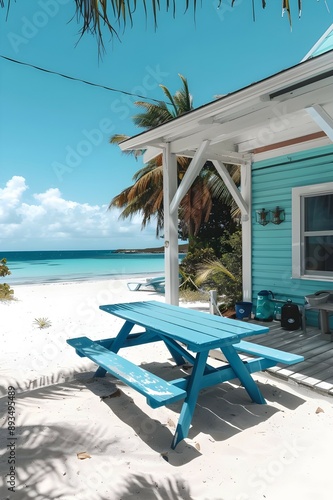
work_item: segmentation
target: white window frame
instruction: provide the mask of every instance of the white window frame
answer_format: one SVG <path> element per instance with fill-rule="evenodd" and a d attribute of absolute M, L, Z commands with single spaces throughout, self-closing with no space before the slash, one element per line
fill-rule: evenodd
<path fill-rule="evenodd" d="M 292 189 L 292 277 L 300 279 L 327 281 L 333 281 L 333 274 L 332 276 L 320 274 L 305 274 L 303 268 L 302 257 L 304 254 L 304 239 L 303 235 L 304 231 L 304 220 L 302 220 L 302 201 L 305 196 L 332 194 L 333 192 L 333 182 L 297 187 Z"/>

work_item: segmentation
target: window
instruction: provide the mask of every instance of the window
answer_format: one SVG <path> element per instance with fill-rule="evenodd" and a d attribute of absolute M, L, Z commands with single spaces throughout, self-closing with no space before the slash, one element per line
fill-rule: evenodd
<path fill-rule="evenodd" d="M 292 189 L 292 260 L 293 268 L 292 275 L 294 278 L 317 279 L 329 281 L 333 280 L 333 183 L 320 184 L 300 187 Z"/>

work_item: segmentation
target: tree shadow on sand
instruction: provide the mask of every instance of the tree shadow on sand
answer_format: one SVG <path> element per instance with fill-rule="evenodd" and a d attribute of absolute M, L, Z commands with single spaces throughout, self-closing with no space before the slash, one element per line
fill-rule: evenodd
<path fill-rule="evenodd" d="M 145 500 L 193 500 L 191 494 L 189 485 L 180 478 L 167 478 L 162 480 L 156 480 L 151 475 L 144 477 L 137 474 L 130 477 L 122 488 L 117 492 L 119 495 L 119 500 L 131 500 L 139 495 Z"/>
<path fill-rule="evenodd" d="M 112 382 L 102 379 L 95 380 L 92 373 L 85 373 L 76 381 L 18 394 L 16 398 L 15 463 L 15 493 L 9 490 L 4 478 L 9 471 L 8 459 L 9 455 L 8 447 L 7 398 L 0 398 L 0 417 L 4 424 L 0 430 L 0 477 L 4 480 L 0 488 L 2 500 L 96 500 L 115 500 L 135 498 L 138 492 L 147 500 L 164 498 L 168 500 L 191 500 L 189 487 L 182 478 L 167 477 L 154 479 L 152 475 L 133 475 L 118 465 L 115 473 L 114 449 L 119 447 L 119 441 L 110 428 L 110 421 L 103 416 L 96 422 L 95 404 L 104 406 L 101 398 L 116 388 Z M 79 461 L 77 453 L 85 451 L 92 454 L 92 460 Z M 90 391 L 85 390 L 85 397 L 80 399 L 85 384 L 89 388 L 98 387 L 100 398 L 94 396 L 95 390 Z M 88 398 L 89 405 L 85 409 L 84 404 Z M 68 414 L 72 414 L 72 419 L 68 419 Z M 114 481 L 118 473 L 118 482 Z"/>
<path fill-rule="evenodd" d="M 75 399 L 82 389 L 80 381 L 48 387 L 25 393 L 17 394 L 15 400 L 15 422 L 16 426 L 14 434 L 9 435 L 7 416 L 8 409 L 6 397 L 0 399 L 0 417 L 4 423 L 0 430 L 0 475 L 4 481 L 1 488 L 1 500 L 43 500 L 70 499 L 76 497 L 85 500 L 108 500 L 108 496 L 101 495 L 93 490 L 87 498 L 80 490 L 80 479 L 74 471 L 79 468 L 79 459 L 76 454 L 82 451 L 93 449 L 94 457 L 98 456 L 98 448 L 105 455 L 109 448 L 115 444 L 115 440 L 105 441 L 103 427 L 96 431 L 96 426 L 88 420 L 79 419 L 75 421 L 76 414 L 70 423 L 66 421 L 66 412 L 62 416 L 62 411 L 70 400 Z M 15 492 L 9 490 L 6 476 L 10 471 L 10 465 L 7 460 L 11 457 L 15 459 Z M 9 441 L 12 445 L 12 456 L 8 447 Z M 55 412 L 55 402 L 60 411 Z"/>

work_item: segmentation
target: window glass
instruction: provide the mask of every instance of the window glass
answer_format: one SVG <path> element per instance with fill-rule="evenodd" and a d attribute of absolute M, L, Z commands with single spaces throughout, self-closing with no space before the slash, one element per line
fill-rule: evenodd
<path fill-rule="evenodd" d="M 310 237 L 305 237 L 304 243 L 305 249 L 305 258 L 304 260 L 305 272 L 333 272 L 333 236 L 312 236 Z"/>
<path fill-rule="evenodd" d="M 324 231 L 333 230 L 333 194 L 328 194 L 324 195 L 320 195 L 316 196 L 305 197 L 304 201 L 305 205 L 305 217 L 304 221 L 305 227 L 305 232 L 310 231 Z"/>

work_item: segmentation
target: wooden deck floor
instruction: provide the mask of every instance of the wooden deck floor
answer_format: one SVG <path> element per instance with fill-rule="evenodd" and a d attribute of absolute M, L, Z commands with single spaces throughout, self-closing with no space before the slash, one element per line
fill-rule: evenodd
<path fill-rule="evenodd" d="M 330 335 L 322 334 L 320 329 L 307 325 L 305 333 L 303 330 L 291 331 L 287 331 L 281 328 L 280 323 L 275 321 L 262 323 L 257 321 L 251 320 L 251 322 L 269 327 L 270 330 L 268 334 L 254 336 L 246 339 L 256 343 L 297 354 L 304 356 L 304 362 L 288 366 L 284 365 L 278 365 L 268 370 L 269 373 L 284 380 L 293 384 L 297 384 L 313 390 L 324 395 L 333 396 L 333 333 Z M 225 360 L 220 351 L 214 350 L 210 354 L 212 357 L 220 360 Z M 209 306 L 205 304 L 201 307 L 194 308 L 209 313 Z"/>
<path fill-rule="evenodd" d="M 307 326 L 305 333 L 301 330 L 293 331 L 287 331 L 282 329 L 279 322 L 264 323 L 270 328 L 269 334 L 255 336 L 248 339 L 253 342 L 304 356 L 304 362 L 289 366 L 279 365 L 268 370 L 272 374 L 287 381 L 301 385 L 326 395 L 333 396 L 333 343 L 332 335 L 322 334 L 318 328 Z"/>

